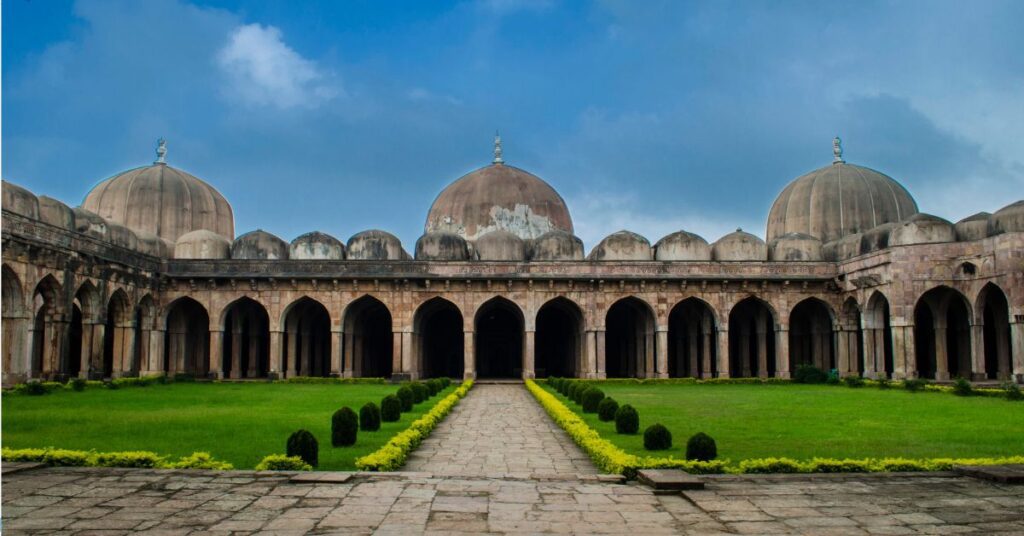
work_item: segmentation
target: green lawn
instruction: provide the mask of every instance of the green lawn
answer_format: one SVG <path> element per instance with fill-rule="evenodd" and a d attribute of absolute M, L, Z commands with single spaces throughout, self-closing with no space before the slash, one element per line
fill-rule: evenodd
<path fill-rule="evenodd" d="M 332 413 L 344 405 L 357 411 L 367 402 L 379 403 L 382 398 L 397 391 L 397 385 L 378 384 L 177 383 L 144 387 L 128 387 L 117 390 L 94 388 L 81 392 L 60 390 L 44 396 L 4 395 L 2 399 L 3 446 L 12 448 L 47 447 L 103 451 L 146 450 L 177 457 L 197 451 L 208 451 L 216 458 L 230 462 L 238 469 L 252 469 L 265 455 L 285 452 L 286 438 L 301 427 L 313 432 L 319 443 L 319 470 L 353 470 L 355 458 L 374 451 L 453 390 L 453 385 L 404 414 L 399 422 L 383 424 L 378 432 L 359 432 L 357 443 L 352 447 L 333 448 L 330 443 L 330 421 Z"/>
<path fill-rule="evenodd" d="M 907 392 L 901 389 L 853 388 L 826 385 L 630 384 L 602 382 L 599 387 L 621 404 L 633 404 L 640 416 L 640 433 L 633 435 L 616 434 L 613 423 L 601 422 L 595 414 L 583 414 L 580 406 L 542 385 L 580 415 L 605 438 L 632 454 L 685 457 L 685 442 L 693 433 L 706 432 L 716 440 L 720 459 L 738 461 L 751 458 L 784 457 L 807 459 L 814 457 L 852 458 L 882 457 L 934 458 L 939 457 L 982 457 L 1024 454 L 1024 403 L 984 397 L 963 398 L 944 393 Z M 673 449 L 659 452 L 644 451 L 642 431 L 654 422 L 664 424 L 673 434 Z"/>

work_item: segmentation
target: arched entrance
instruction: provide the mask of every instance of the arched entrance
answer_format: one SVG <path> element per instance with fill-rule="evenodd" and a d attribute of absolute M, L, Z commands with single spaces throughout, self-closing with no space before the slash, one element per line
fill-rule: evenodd
<path fill-rule="evenodd" d="M 538 378 L 551 376 L 562 377 L 576 377 L 581 369 L 583 332 L 583 316 L 578 306 L 567 298 L 557 297 L 544 304 L 537 313 L 536 322 L 535 351 L 535 373 Z"/>
<path fill-rule="evenodd" d="M 837 348 L 838 352 L 837 367 L 841 375 L 861 376 L 865 372 L 864 365 L 864 331 L 862 327 L 863 321 L 860 308 L 856 301 L 853 297 L 849 297 L 843 304 L 840 321 L 840 330 L 837 334 Z"/>
<path fill-rule="evenodd" d="M 21 281 L 12 269 L 5 264 L 2 268 L 2 276 L 0 282 L 2 289 L 0 312 L 2 316 L 2 333 L 0 333 L 0 344 L 2 344 L 2 368 L 4 376 L 3 385 L 25 380 L 27 371 L 25 369 L 26 336 L 30 331 L 30 319 L 26 309 Z"/>
<path fill-rule="evenodd" d="M 133 362 L 133 351 L 135 346 L 132 308 L 127 294 L 119 288 L 110 298 L 107 308 L 103 353 L 102 375 L 106 378 L 130 374 L 137 371 Z"/>
<path fill-rule="evenodd" d="M 915 308 L 915 319 L 914 334 L 917 372 L 920 377 L 938 380 L 946 380 L 957 377 L 971 378 L 971 344 L 969 320 L 970 316 L 966 300 L 962 294 L 948 287 L 937 287 L 923 294 Z"/>
<path fill-rule="evenodd" d="M 728 328 L 729 332 L 729 373 L 731 377 L 769 377 L 774 375 L 776 371 L 774 324 L 773 314 L 765 302 L 752 296 L 741 301 L 730 311 Z"/>
<path fill-rule="evenodd" d="M 889 303 L 885 296 L 879 292 L 875 292 L 869 300 L 863 321 L 865 328 L 863 335 L 864 341 L 864 367 L 870 377 L 872 370 L 877 377 L 892 378 L 895 371 L 894 364 Z"/>
<path fill-rule="evenodd" d="M 669 314 L 668 347 L 668 369 L 669 377 L 711 378 L 714 374 L 717 360 L 716 328 L 713 312 L 708 304 L 696 298 L 689 298 L 677 304 Z"/>
<path fill-rule="evenodd" d="M 979 296 L 979 308 L 981 312 L 983 345 L 984 353 L 984 364 L 983 379 L 980 373 L 976 375 L 976 379 L 1003 380 L 1010 380 L 1012 356 L 1010 333 L 1008 303 L 1004 293 L 1000 288 L 992 283 L 988 283 L 983 288 Z"/>
<path fill-rule="evenodd" d="M 107 309 L 97 288 L 89 281 L 85 281 L 76 292 L 73 300 L 71 320 L 69 327 L 69 344 L 67 360 L 62 370 L 73 376 L 83 375 L 94 379 L 106 377 L 104 365 L 104 352 L 107 341 L 106 329 L 107 325 Z"/>
<path fill-rule="evenodd" d="M 304 296 L 290 306 L 286 315 L 282 357 L 283 361 L 282 366 L 286 377 L 307 376 L 327 377 L 330 373 L 331 337 L 330 328 L 331 320 L 327 310 L 320 302 Z"/>
<path fill-rule="evenodd" d="M 522 313 L 516 305 L 504 298 L 496 297 L 483 304 L 478 310 L 475 319 L 475 361 L 478 378 L 522 378 L 522 367 L 524 324 Z"/>
<path fill-rule="evenodd" d="M 833 333 L 832 329 L 833 315 L 825 303 L 815 298 L 808 298 L 797 304 L 793 309 L 790 316 L 789 337 L 789 348 L 791 363 L 793 370 L 802 365 L 810 365 L 825 371 L 838 368 L 833 350 Z"/>
<path fill-rule="evenodd" d="M 619 300 L 610 307 L 606 316 L 605 355 L 605 370 L 607 378 L 622 378 L 631 377 L 642 378 L 655 376 L 655 345 L 654 332 L 655 324 L 654 315 L 648 304 L 635 297 L 628 297 Z"/>
<path fill-rule="evenodd" d="M 345 368 L 351 377 L 376 377 L 391 378 L 393 370 L 393 348 L 392 317 L 387 307 L 377 299 L 368 295 L 360 298 L 349 305 L 345 317 Z"/>
<path fill-rule="evenodd" d="M 414 316 L 414 335 L 418 367 L 421 377 L 426 378 L 441 377 L 460 378 L 464 377 L 464 342 L 463 317 L 458 308 L 451 302 L 442 298 L 435 297 L 422 304 L 417 310 Z"/>
<path fill-rule="evenodd" d="M 34 312 L 32 336 L 32 355 L 29 374 L 30 378 L 53 378 L 59 373 L 63 350 L 62 346 L 69 321 L 63 315 L 63 309 L 60 305 L 61 286 L 52 275 L 47 275 L 38 284 L 33 294 L 33 308 Z"/>
<path fill-rule="evenodd" d="M 181 374 L 204 378 L 210 373 L 209 352 L 209 317 L 206 308 L 191 298 L 183 297 L 172 303 L 167 316 L 166 326 L 164 371 L 171 376 Z"/>
<path fill-rule="evenodd" d="M 269 372 L 269 315 L 261 304 L 250 298 L 243 297 L 229 305 L 224 316 L 224 331 L 222 353 L 224 377 L 234 379 L 266 377 Z"/>

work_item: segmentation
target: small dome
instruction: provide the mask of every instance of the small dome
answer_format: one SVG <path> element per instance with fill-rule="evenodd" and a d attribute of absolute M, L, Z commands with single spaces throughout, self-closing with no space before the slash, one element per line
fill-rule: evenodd
<path fill-rule="evenodd" d="M 954 225 L 957 241 L 973 241 L 985 238 L 989 235 L 991 214 L 987 212 L 980 212 L 961 220 Z"/>
<path fill-rule="evenodd" d="M 861 243 L 863 236 L 860 232 L 822 245 L 822 258 L 829 261 L 843 261 L 860 255 Z"/>
<path fill-rule="evenodd" d="M 2 184 L 2 203 L 3 209 L 32 219 L 39 220 L 39 202 L 36 196 L 28 190 L 7 181 L 3 179 Z"/>
<path fill-rule="evenodd" d="M 811 172 L 796 179 L 786 186 L 775 201 L 769 215 L 766 234 L 769 241 L 789 233 L 807 234 L 828 242 L 887 223 L 904 220 L 918 211 L 917 204 L 907 190 L 895 180 L 875 170 L 846 163 L 841 159 L 842 151 L 837 137 L 834 143 L 835 161 L 830 165 Z"/>
<path fill-rule="evenodd" d="M 433 261 L 465 261 L 470 259 L 468 243 L 460 236 L 453 233 L 441 232 L 426 233 L 418 239 L 415 246 L 415 256 L 416 260 Z"/>
<path fill-rule="evenodd" d="M 61 201 L 45 196 L 38 197 L 39 207 L 39 219 L 45 223 L 71 231 L 76 231 L 75 219 L 73 210 Z"/>
<path fill-rule="evenodd" d="M 179 259 L 226 259 L 230 258 L 231 243 L 228 239 L 221 235 L 205 229 L 200 229 L 182 235 L 175 244 L 174 251 L 174 258 Z"/>
<path fill-rule="evenodd" d="M 411 257 L 402 248 L 400 240 L 392 234 L 379 230 L 368 230 L 353 235 L 347 242 L 347 259 L 352 260 L 406 260 Z"/>
<path fill-rule="evenodd" d="M 711 249 L 706 240 L 698 235 L 684 231 L 677 231 L 664 237 L 655 244 L 655 259 L 661 261 L 706 261 L 711 259 Z"/>
<path fill-rule="evenodd" d="M 893 246 L 951 242 L 956 241 L 956 234 L 952 223 L 942 218 L 928 214 L 918 213 L 899 223 L 894 227 L 889 236 L 889 245 Z"/>
<path fill-rule="evenodd" d="M 531 260 L 536 261 L 571 261 L 584 259 L 584 246 L 582 240 L 570 233 L 560 230 L 552 230 L 538 237 L 533 244 Z"/>
<path fill-rule="evenodd" d="M 134 250 L 138 248 L 137 236 L 128 228 L 117 223 L 107 222 L 107 226 L 109 231 L 109 241 L 114 244 L 121 247 Z"/>
<path fill-rule="evenodd" d="M 86 234 L 102 240 L 109 240 L 110 233 L 108 223 L 105 219 L 94 213 L 81 207 L 72 209 L 75 217 L 76 230 L 80 233 Z"/>
<path fill-rule="evenodd" d="M 88 193 L 81 206 L 112 222 L 121 224 L 135 231 L 150 233 L 170 241 L 176 241 L 178 237 L 193 230 L 204 229 L 210 230 L 230 239 L 234 237 L 234 226 L 232 210 L 225 198 L 213 187 L 192 175 L 163 163 L 166 148 L 162 142 L 158 150 L 158 160 L 152 165 L 133 169 L 114 176 L 101 182 Z"/>
<path fill-rule="evenodd" d="M 153 234 L 147 233 L 136 233 L 138 242 L 137 249 L 142 253 L 162 258 L 167 258 L 171 257 L 174 251 L 174 245 L 165 240 L 160 238 Z"/>
<path fill-rule="evenodd" d="M 814 237 L 799 233 L 789 233 L 773 240 L 768 246 L 768 259 L 772 261 L 818 261 L 823 259 L 821 241 Z"/>
<path fill-rule="evenodd" d="M 1012 232 L 1024 232 L 1024 199 L 1008 205 L 994 213 L 991 218 L 991 235 Z"/>
<path fill-rule="evenodd" d="M 321 232 L 311 232 L 302 235 L 293 240 L 289 246 L 288 251 L 289 258 L 295 260 L 341 260 L 345 258 L 345 248 L 342 242 L 331 236 Z"/>
<path fill-rule="evenodd" d="M 523 240 L 511 232 L 500 230 L 495 230 L 482 235 L 475 241 L 474 246 L 476 256 L 480 261 L 523 261 L 527 260 L 526 246 Z"/>
<path fill-rule="evenodd" d="M 712 245 L 712 259 L 718 261 L 764 261 L 767 257 L 767 248 L 765 242 L 758 237 L 739 229 L 722 237 Z"/>
<path fill-rule="evenodd" d="M 605 238 L 591 250 L 588 260 L 603 261 L 649 261 L 653 259 L 653 254 L 649 241 L 641 235 L 628 231 L 623 230 L 612 234 Z"/>
<path fill-rule="evenodd" d="M 266 260 L 280 260 L 288 258 L 288 244 L 278 237 L 268 232 L 258 229 L 242 235 L 235 239 L 231 248 L 231 259 Z"/>
<path fill-rule="evenodd" d="M 897 223 L 886 223 L 873 228 L 861 233 L 860 245 L 858 254 L 865 254 L 885 249 L 889 247 L 890 243 L 890 236 L 892 231 L 897 225 Z"/>

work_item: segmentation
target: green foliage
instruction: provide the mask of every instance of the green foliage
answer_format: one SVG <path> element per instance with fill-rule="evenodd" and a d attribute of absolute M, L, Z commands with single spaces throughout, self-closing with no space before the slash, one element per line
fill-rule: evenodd
<path fill-rule="evenodd" d="M 604 397 L 598 405 L 598 414 L 600 421 L 609 422 L 615 420 L 615 415 L 619 408 L 617 401 L 610 397 Z"/>
<path fill-rule="evenodd" d="M 300 429 L 289 436 L 286 445 L 286 452 L 287 456 L 298 456 L 305 462 L 315 468 L 318 464 L 318 443 L 313 434 L 306 430 Z"/>
<path fill-rule="evenodd" d="M 175 469 L 194 469 L 217 470 L 230 470 L 234 469 L 233 465 L 226 462 L 215 460 L 211 454 L 206 452 L 195 452 L 188 456 L 180 458 L 177 462 L 166 464 L 165 467 Z"/>
<path fill-rule="evenodd" d="M 125 452 L 115 452 L 95 453 L 92 465 L 102 467 L 152 468 L 161 467 L 163 462 L 163 458 L 152 452 L 142 451 L 129 451 Z"/>
<path fill-rule="evenodd" d="M 361 430 L 366 431 L 376 431 L 380 429 L 381 423 L 381 412 L 379 407 L 370 401 L 361 408 L 359 416 L 359 425 Z"/>
<path fill-rule="evenodd" d="M 634 407 L 628 404 L 623 404 L 617 411 L 615 415 L 615 420 L 616 432 L 622 434 L 634 434 L 638 432 L 639 428 L 639 417 L 638 413 Z"/>
<path fill-rule="evenodd" d="M 582 405 L 584 413 L 596 413 L 600 403 L 605 397 L 604 392 L 596 387 L 589 387 L 584 393 L 582 399 Z"/>
<path fill-rule="evenodd" d="M 702 432 L 698 432 L 689 438 L 687 442 L 686 457 L 687 460 L 709 461 L 717 458 L 717 445 L 714 439 L 708 435 Z"/>
<path fill-rule="evenodd" d="M 891 383 L 889 379 L 882 377 L 884 378 L 879 378 L 876 382 L 878 388 L 883 390 L 891 388 Z"/>
<path fill-rule="evenodd" d="M 82 467 L 92 465 L 92 460 L 93 454 L 92 452 L 63 449 L 48 449 L 45 453 L 40 461 L 51 465 L 62 466 Z"/>
<path fill-rule="evenodd" d="M 1019 401 L 1024 399 L 1024 395 L 1021 390 L 1016 383 L 1012 382 L 1007 382 L 1003 384 L 1002 388 L 1005 392 L 1006 398 L 1011 401 Z"/>
<path fill-rule="evenodd" d="M 764 459 L 754 459 L 741 461 L 739 465 L 739 472 L 760 474 L 767 473 L 798 473 L 803 471 L 803 467 L 801 463 L 796 460 L 788 458 L 766 458 Z"/>
<path fill-rule="evenodd" d="M 969 381 L 962 377 L 957 377 L 953 385 L 953 393 L 958 396 L 970 396 L 974 394 L 974 390 L 972 386 Z"/>
<path fill-rule="evenodd" d="M 430 379 L 425 383 L 429 391 L 431 397 L 437 395 L 443 388 L 441 382 L 437 379 Z"/>
<path fill-rule="evenodd" d="M 392 394 L 384 397 L 381 403 L 381 420 L 384 422 L 395 422 L 399 421 L 401 417 L 402 405 L 400 400 L 397 396 Z"/>
<path fill-rule="evenodd" d="M 173 377 L 172 381 L 176 383 L 191 383 L 196 381 L 196 377 L 192 374 L 184 373 L 176 373 Z"/>
<path fill-rule="evenodd" d="M 926 380 L 918 378 L 908 378 L 903 381 L 903 386 L 906 391 L 916 392 L 924 389 L 928 384 Z"/>
<path fill-rule="evenodd" d="M 828 381 L 829 375 L 823 370 L 811 365 L 804 364 L 797 367 L 793 374 L 793 381 L 797 383 L 813 384 L 824 383 Z"/>
<path fill-rule="evenodd" d="M 399 388 L 396 394 L 401 402 L 401 408 L 403 412 L 411 411 L 414 405 L 415 397 L 413 390 L 407 385 L 406 385 Z"/>
<path fill-rule="evenodd" d="M 359 426 L 358 417 L 352 409 L 346 406 L 341 408 L 334 413 L 332 417 L 331 438 L 332 446 L 336 447 L 353 445 L 356 441 Z M 302 458 L 312 465 L 316 465 L 316 462 L 310 462 L 308 458 L 304 457 Z M 290 450 L 289 455 L 294 454 Z"/>
<path fill-rule="evenodd" d="M 840 378 L 837 369 L 831 369 L 827 374 L 827 378 L 826 383 L 832 385 L 836 385 L 840 383 Z"/>
<path fill-rule="evenodd" d="M 110 390 L 119 390 L 122 384 L 115 381 L 105 381 L 103 385 L 106 388 Z"/>
<path fill-rule="evenodd" d="M 426 400 L 430 397 L 429 389 L 421 382 L 415 381 L 408 384 L 413 393 L 414 403 L 418 404 Z"/>
<path fill-rule="evenodd" d="M 865 380 L 861 377 L 857 375 L 851 375 L 843 378 L 843 382 L 847 387 L 856 388 L 863 387 L 865 384 Z"/>
<path fill-rule="evenodd" d="M 297 456 L 288 456 L 280 454 L 272 454 L 263 458 L 261 462 L 254 469 L 260 471 L 310 471 L 314 468 Z"/>
<path fill-rule="evenodd" d="M 383 378 L 352 378 L 330 377 L 319 377 L 298 376 L 274 381 L 278 383 L 311 384 L 335 384 L 342 385 L 365 384 L 386 384 L 387 380 Z"/>
<path fill-rule="evenodd" d="M 47 394 L 49 392 L 42 382 L 36 381 L 30 381 L 25 384 L 23 392 L 28 395 L 35 396 L 39 396 Z"/>
<path fill-rule="evenodd" d="M 85 379 L 77 377 L 72 379 L 69 383 L 70 388 L 74 391 L 78 392 L 85 391 L 87 383 Z"/>
<path fill-rule="evenodd" d="M 445 388 L 449 387 L 452 381 L 450 378 L 446 377 L 439 378 L 442 382 L 443 387 Z"/>
<path fill-rule="evenodd" d="M 647 450 L 665 450 L 671 448 L 672 444 L 672 434 L 667 428 L 659 423 L 656 423 L 646 428 L 643 435 L 644 447 Z"/>

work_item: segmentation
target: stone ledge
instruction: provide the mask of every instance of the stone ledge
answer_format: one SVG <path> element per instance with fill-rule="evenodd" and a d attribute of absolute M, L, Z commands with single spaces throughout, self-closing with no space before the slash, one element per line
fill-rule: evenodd
<path fill-rule="evenodd" d="M 1010 464 L 1008 465 L 980 466 L 955 466 L 954 471 L 959 474 L 974 478 L 1008 484 L 1024 484 L 1024 464 Z"/>
<path fill-rule="evenodd" d="M 703 480 L 695 476 L 680 470 L 668 469 L 664 470 L 654 469 L 647 469 L 638 471 L 637 476 L 639 482 L 648 486 L 654 489 L 656 494 L 660 492 L 673 492 L 687 490 L 700 490 L 704 489 L 705 485 Z"/>

